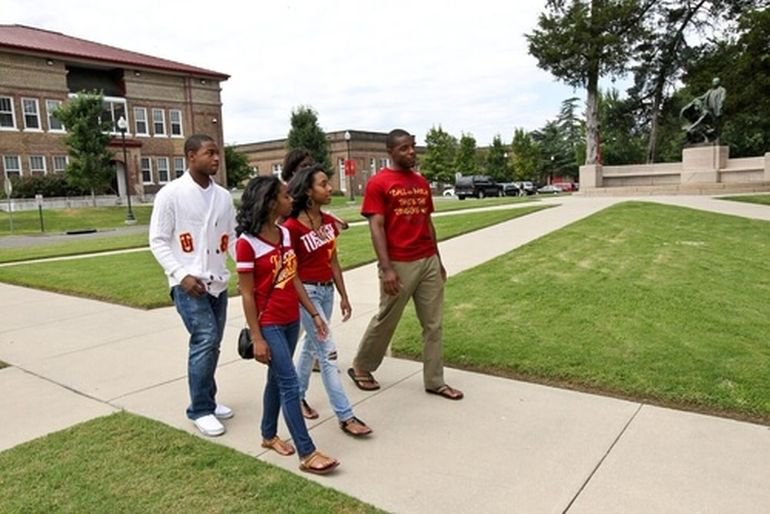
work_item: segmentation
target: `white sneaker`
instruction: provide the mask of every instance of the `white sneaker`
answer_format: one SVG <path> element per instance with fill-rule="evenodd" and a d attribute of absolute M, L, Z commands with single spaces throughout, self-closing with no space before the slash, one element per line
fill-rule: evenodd
<path fill-rule="evenodd" d="M 220 419 L 231 419 L 234 415 L 234 411 L 230 408 L 224 405 L 217 404 L 213 415 Z"/>
<path fill-rule="evenodd" d="M 221 422 L 212 414 L 203 416 L 192 421 L 202 434 L 209 437 L 219 436 L 225 433 L 225 428 Z"/>

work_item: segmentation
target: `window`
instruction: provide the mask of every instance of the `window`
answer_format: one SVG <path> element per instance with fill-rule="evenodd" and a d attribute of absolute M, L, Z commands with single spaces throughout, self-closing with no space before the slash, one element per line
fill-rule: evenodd
<path fill-rule="evenodd" d="M 181 157 L 174 157 L 174 167 L 175 177 L 178 178 L 184 174 L 185 170 L 185 159 Z"/>
<path fill-rule="evenodd" d="M 164 110 L 160 109 L 152 109 L 153 122 L 154 130 L 154 135 L 157 136 L 166 135 Z"/>
<path fill-rule="evenodd" d="M 136 107 L 134 109 L 135 131 L 136 135 L 149 135 L 147 121 L 147 112 L 146 108 Z"/>
<path fill-rule="evenodd" d="M 347 178 L 345 174 L 345 163 L 343 158 L 338 158 L 338 174 L 340 187 L 340 191 L 345 192 L 347 184 Z"/>
<path fill-rule="evenodd" d="M 390 159 L 388 158 L 380 158 L 379 160 L 380 168 L 385 168 L 390 166 Z"/>
<path fill-rule="evenodd" d="M 12 97 L 4 96 L 0 96 L 0 129 L 16 129 L 14 106 Z"/>
<path fill-rule="evenodd" d="M 172 137 L 183 137 L 182 120 L 182 112 L 179 110 L 169 110 L 170 132 Z"/>
<path fill-rule="evenodd" d="M 22 98 L 22 102 L 24 121 L 25 130 L 41 130 L 39 111 L 39 103 L 37 99 L 33 98 Z"/>
<path fill-rule="evenodd" d="M 377 169 L 376 162 L 376 158 L 370 158 L 369 161 L 369 167 L 372 174 L 376 173 Z"/>
<path fill-rule="evenodd" d="M 158 177 L 159 183 L 167 183 L 169 180 L 169 161 L 167 157 L 158 157 L 157 160 L 157 165 Z"/>
<path fill-rule="evenodd" d="M 15 155 L 6 155 L 3 160 L 4 166 L 4 171 L 6 178 L 17 177 L 21 177 L 21 172 L 20 161 L 19 156 Z"/>
<path fill-rule="evenodd" d="M 119 133 L 117 123 L 121 116 L 127 119 L 126 101 L 124 98 L 110 97 L 104 97 L 102 115 L 102 120 L 110 123 L 112 133 Z"/>
<path fill-rule="evenodd" d="M 62 101 L 56 100 L 47 99 L 45 101 L 48 125 L 48 130 L 56 132 L 64 132 L 65 128 L 62 122 L 54 115 L 54 111 L 62 105 Z"/>
<path fill-rule="evenodd" d="M 272 172 L 273 176 L 280 176 L 282 171 L 282 164 L 280 163 L 273 163 L 272 166 Z"/>
<path fill-rule="evenodd" d="M 61 173 L 65 172 L 68 161 L 68 155 L 54 155 L 53 158 L 53 173 Z"/>
<path fill-rule="evenodd" d="M 29 166 L 31 175 L 46 175 L 46 161 L 45 156 L 37 155 L 31 155 L 29 158 Z"/>
<path fill-rule="evenodd" d="M 142 180 L 144 184 L 152 184 L 152 174 L 151 159 L 146 157 L 142 157 L 140 162 L 141 168 Z"/>

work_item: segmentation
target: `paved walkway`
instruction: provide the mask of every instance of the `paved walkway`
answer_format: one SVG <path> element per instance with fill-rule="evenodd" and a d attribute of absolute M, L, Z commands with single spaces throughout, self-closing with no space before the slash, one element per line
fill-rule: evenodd
<path fill-rule="evenodd" d="M 370 440 L 356 440 L 341 433 L 329 408 L 318 376 L 314 375 L 308 399 L 322 413 L 310 430 L 319 447 L 343 461 L 337 475 L 312 479 L 395 513 L 480 512 L 659 513 L 663 512 L 770 513 L 770 427 L 724 419 L 447 368 L 447 381 L 467 392 L 465 401 L 449 402 L 422 392 L 420 363 L 388 358 L 376 375 L 384 388 L 374 393 L 364 393 L 343 380 L 357 413 L 376 430 Z M 186 401 L 186 335 L 173 308 L 146 311 L 0 284 L 3 321 L 0 330 L 0 359 L 13 365 L 0 371 L 0 412 L 5 413 L 0 432 L 0 450 L 93 418 L 123 409 L 196 433 L 183 414 Z M 440 247 L 451 276 L 625 199 L 573 197 L 551 200 L 561 205 L 444 242 Z M 227 422 L 228 433 L 214 441 L 298 473 L 296 459 L 280 457 L 259 448 L 258 420 L 265 367 L 237 358 L 234 339 L 244 320 L 237 300 L 232 303 L 218 374 L 221 401 L 235 408 L 237 417 Z M 354 318 L 344 324 L 335 319 L 331 325 L 340 351 L 340 369 L 348 368 L 362 330 L 377 307 L 377 280 L 373 264 L 345 273 L 354 307 Z M 770 219 L 770 208 L 692 197 L 643 198 L 649 200 L 761 219 Z"/>

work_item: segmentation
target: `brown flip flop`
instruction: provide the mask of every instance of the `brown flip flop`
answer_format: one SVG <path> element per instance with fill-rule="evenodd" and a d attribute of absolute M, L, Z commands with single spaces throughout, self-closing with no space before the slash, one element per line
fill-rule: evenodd
<path fill-rule="evenodd" d="M 370 372 L 366 372 L 366 374 L 362 375 L 356 375 L 354 368 L 348 368 L 347 373 L 357 387 L 362 390 L 367 391 L 372 391 L 380 389 L 380 384 L 378 383 Z"/>
<path fill-rule="evenodd" d="M 289 443 L 282 440 L 276 435 L 276 436 L 268 440 L 264 439 L 261 444 L 262 448 L 271 449 L 280 455 L 285 456 L 289 456 L 295 453 L 295 448 Z"/>
<path fill-rule="evenodd" d="M 435 390 L 427 389 L 426 390 L 427 393 L 434 394 L 450 400 L 460 400 L 465 396 L 462 392 L 447 385 L 444 385 Z"/>
<path fill-rule="evenodd" d="M 335 459 L 329 457 L 317 450 L 301 461 L 300 460 L 299 470 L 313 474 L 324 475 L 329 473 L 339 466 L 339 462 Z M 314 464 L 320 459 L 325 459 L 331 459 L 326 465 L 319 467 L 314 467 Z"/>

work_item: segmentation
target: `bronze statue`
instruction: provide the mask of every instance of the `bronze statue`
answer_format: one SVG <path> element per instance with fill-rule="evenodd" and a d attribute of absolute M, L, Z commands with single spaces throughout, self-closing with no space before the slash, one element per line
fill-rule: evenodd
<path fill-rule="evenodd" d="M 721 130 L 722 113 L 726 91 L 720 84 L 720 78 L 713 78 L 712 86 L 707 92 L 688 103 L 680 112 L 680 118 L 686 122 L 683 128 L 687 133 L 687 142 L 692 143 L 699 143 L 718 142 Z"/>

